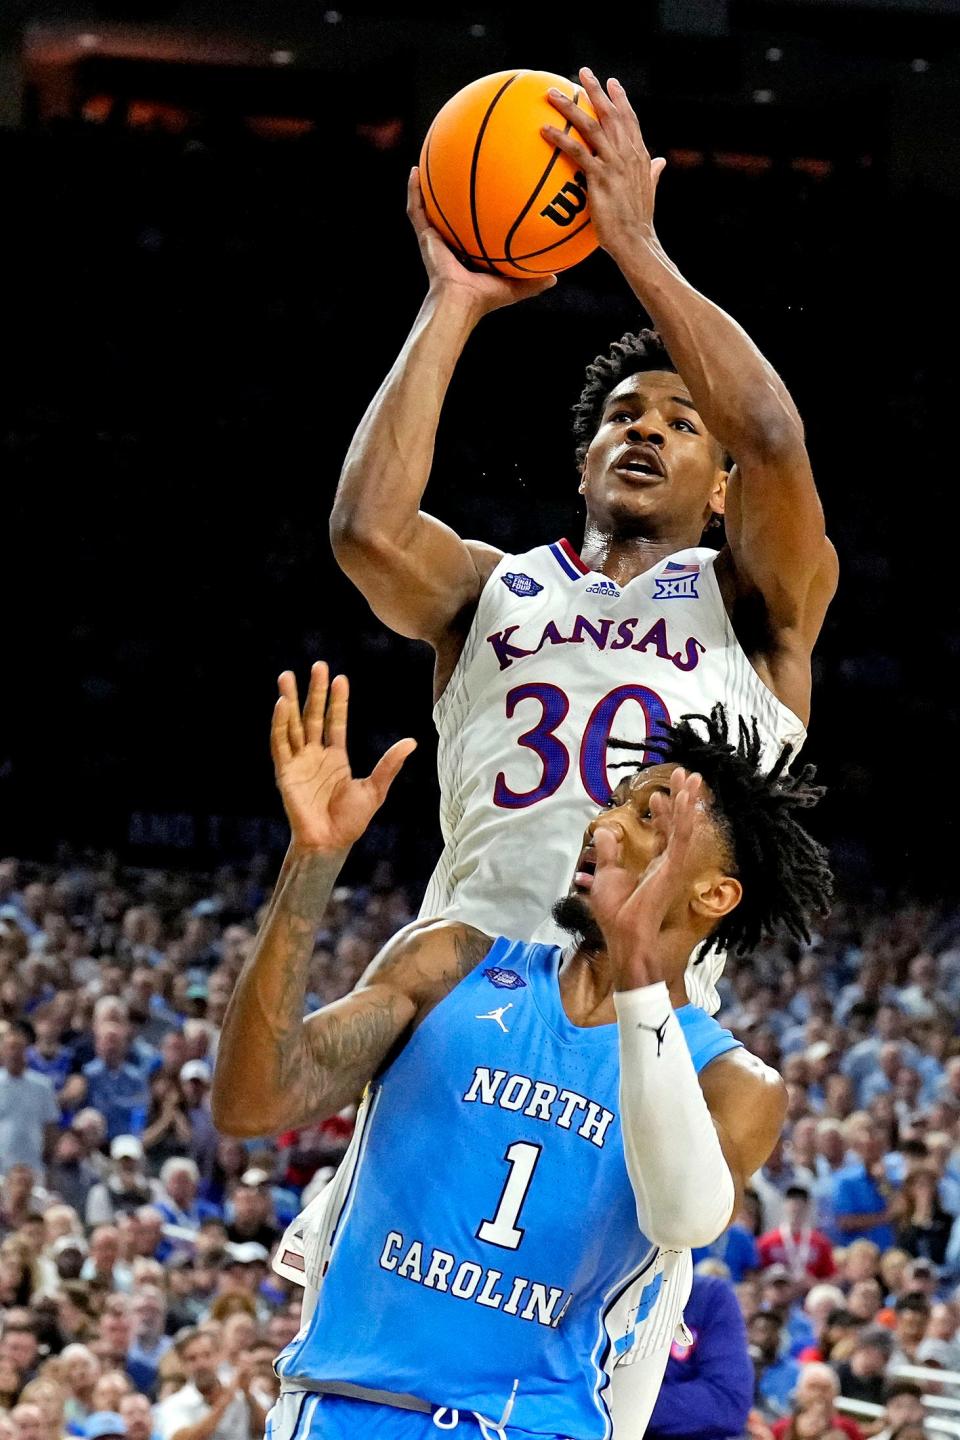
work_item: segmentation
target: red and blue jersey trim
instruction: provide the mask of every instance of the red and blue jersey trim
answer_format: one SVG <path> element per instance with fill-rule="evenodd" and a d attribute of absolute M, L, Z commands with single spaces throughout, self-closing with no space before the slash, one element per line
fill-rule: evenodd
<path fill-rule="evenodd" d="M 549 549 L 560 567 L 569 579 L 576 581 L 583 576 L 591 573 L 590 568 L 585 564 L 576 550 L 567 539 L 563 538 L 550 545 Z"/>

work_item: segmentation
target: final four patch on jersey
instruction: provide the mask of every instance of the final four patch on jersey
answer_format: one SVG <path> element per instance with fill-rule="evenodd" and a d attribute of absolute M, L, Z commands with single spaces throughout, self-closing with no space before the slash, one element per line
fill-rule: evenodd
<path fill-rule="evenodd" d="M 656 588 L 653 599 L 685 598 L 700 598 L 696 587 L 701 568 L 697 563 L 682 564 L 675 562 L 668 562 L 660 576 L 655 579 Z"/>
<path fill-rule="evenodd" d="M 519 596 L 534 596 L 542 591 L 544 587 L 527 574 L 506 572 L 501 578 L 504 584 L 515 594 Z"/>
<path fill-rule="evenodd" d="M 519 974 L 512 970 L 495 967 L 483 969 L 483 975 L 497 988 L 513 989 L 526 988 L 526 983 Z"/>
<path fill-rule="evenodd" d="M 584 593 L 589 594 L 596 594 L 610 598 L 619 598 L 621 593 L 617 586 L 611 581 L 604 578 L 587 587 Z"/>

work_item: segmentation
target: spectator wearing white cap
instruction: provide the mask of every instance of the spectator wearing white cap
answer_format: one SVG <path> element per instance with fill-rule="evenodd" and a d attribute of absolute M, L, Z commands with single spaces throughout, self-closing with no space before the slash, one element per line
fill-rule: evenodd
<path fill-rule="evenodd" d="M 202 1059 L 193 1059 L 186 1062 L 180 1072 L 180 1079 L 186 1103 L 186 1114 L 191 1130 L 190 1150 L 203 1180 L 209 1180 L 213 1173 L 219 1139 L 218 1133 L 214 1125 L 209 1102 L 212 1074 L 209 1064 Z"/>
<path fill-rule="evenodd" d="M 208 1217 L 219 1218 L 218 1208 L 198 1197 L 199 1173 L 197 1164 L 189 1157 L 174 1157 L 166 1162 L 160 1172 L 161 1191 L 153 1202 L 167 1223 L 187 1231 L 197 1232 L 202 1221 Z"/>
<path fill-rule="evenodd" d="M 152 1201 L 158 1187 L 144 1174 L 144 1147 L 138 1136 L 125 1134 L 113 1138 L 110 1147 L 111 1167 L 106 1179 L 91 1188 L 86 1207 L 86 1223 L 90 1226 L 113 1223 L 121 1214 L 129 1214 Z"/>

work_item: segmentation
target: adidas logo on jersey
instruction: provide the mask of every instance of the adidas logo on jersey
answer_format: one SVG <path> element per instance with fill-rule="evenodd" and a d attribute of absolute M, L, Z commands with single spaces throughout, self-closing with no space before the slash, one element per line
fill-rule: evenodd
<path fill-rule="evenodd" d="M 544 587 L 527 574 L 506 572 L 501 578 L 504 584 L 515 594 L 519 596 L 534 596 L 541 592 Z"/>
<path fill-rule="evenodd" d="M 612 582 L 606 579 L 602 579 L 586 588 L 584 593 L 589 594 L 596 594 L 610 598 L 619 598 L 621 593 L 617 586 Z"/>

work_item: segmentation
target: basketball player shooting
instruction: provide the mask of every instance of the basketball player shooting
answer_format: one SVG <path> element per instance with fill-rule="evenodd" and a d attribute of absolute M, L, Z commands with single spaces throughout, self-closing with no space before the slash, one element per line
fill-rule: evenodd
<path fill-rule="evenodd" d="M 515 281 L 465 269 L 426 220 L 416 171 L 411 174 L 408 207 L 429 280 L 428 292 L 404 348 L 359 425 L 346 457 L 330 522 L 337 561 L 389 628 L 433 646 L 443 853 L 424 897 L 421 915 L 452 914 L 482 931 L 532 938 L 570 874 L 580 832 L 593 810 L 610 798 L 606 741 L 612 732 L 637 741 L 662 732 L 674 719 L 724 703 L 730 714 L 755 716 L 768 762 L 787 744 L 801 745 L 810 711 L 812 653 L 838 574 L 795 405 L 778 375 L 738 324 L 686 281 L 664 252 L 654 231 L 654 200 L 665 161 L 651 158 L 623 88 L 579 72 L 598 121 L 552 91 L 559 122 L 545 137 L 573 158 L 587 176 L 593 227 L 659 331 L 625 336 L 591 365 L 574 416 L 579 487 L 587 510 L 581 553 L 564 540 L 512 556 L 483 541 L 464 540 L 420 507 L 431 469 L 441 406 L 458 359 L 473 328 L 491 311 L 543 292 L 553 280 Z M 690 967 L 690 998 L 713 1013 L 719 1002 L 714 985 L 722 951 Z M 723 515 L 727 541 L 719 552 L 701 545 L 702 533 Z"/>
<path fill-rule="evenodd" d="M 334 1113 L 367 1088 L 351 1152 L 330 1188 L 322 1230 L 300 1263 L 316 1300 L 301 1331 L 276 1362 L 283 1389 L 270 1421 L 271 1440 L 354 1440 L 357 1435 L 413 1440 L 456 1428 L 486 1440 L 607 1440 L 621 1376 L 631 1375 L 630 1403 L 616 1423 L 617 1440 L 643 1434 L 690 1284 L 689 1247 L 709 1243 L 725 1228 L 744 1180 L 762 1164 L 776 1141 L 785 1109 L 783 1082 L 705 1012 L 687 1003 L 684 973 L 690 949 L 703 941 L 750 949 L 775 925 L 804 936 L 807 915 L 826 907 L 831 885 L 824 853 L 797 822 L 796 811 L 817 799 L 810 770 L 797 777 L 762 771 L 757 733 L 730 744 L 720 707 L 698 727 L 686 721 L 659 738 L 656 763 L 622 775 L 609 804 L 588 825 L 555 914 L 573 939 L 567 950 L 491 935 L 459 920 L 433 920 L 412 926 L 388 942 L 351 994 L 303 1018 L 315 937 L 346 854 L 368 825 L 414 742 L 398 741 L 364 781 L 352 776 L 346 749 L 348 682 L 316 665 L 302 716 L 293 675 L 283 674 L 271 735 L 276 777 L 293 835 L 280 880 L 225 1017 L 214 1076 L 214 1119 L 221 1132 L 244 1138 L 294 1129 Z"/>

